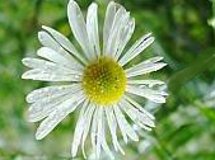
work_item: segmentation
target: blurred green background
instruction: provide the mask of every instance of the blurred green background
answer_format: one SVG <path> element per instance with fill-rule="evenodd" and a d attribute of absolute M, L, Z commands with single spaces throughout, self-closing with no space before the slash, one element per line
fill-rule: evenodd
<path fill-rule="evenodd" d="M 156 115 L 156 127 L 153 132 L 148 133 L 140 131 L 142 136 L 141 141 L 124 146 L 126 153 L 125 157 L 117 155 L 116 159 L 129 160 L 215 160 L 215 36 L 214 32 L 215 24 L 215 0 L 118 0 L 118 2 L 124 5 L 127 9 L 131 11 L 131 15 L 136 18 L 136 30 L 131 42 L 133 42 L 139 37 L 145 33 L 151 31 L 156 38 L 155 43 L 137 59 L 137 61 L 156 55 L 163 56 L 168 65 L 165 69 L 160 72 L 154 74 L 154 76 L 167 82 L 170 95 L 166 104 L 159 106 L 154 104 L 148 103 L 145 107 Z M 68 0 L 0 0 L 0 160 L 47 160 L 69 159 L 70 155 L 70 147 L 76 119 L 78 114 L 72 114 L 68 117 L 47 137 L 41 141 L 35 141 L 34 134 L 38 124 L 31 124 L 26 121 L 26 113 L 28 106 L 25 100 L 25 96 L 32 90 L 48 84 L 36 81 L 25 81 L 20 79 L 21 75 L 26 69 L 21 63 L 21 59 L 26 56 L 36 57 L 35 51 L 40 47 L 37 37 L 37 33 L 41 28 L 42 24 L 47 25 L 56 29 L 68 36 L 73 41 L 74 39 L 71 33 L 67 20 L 66 11 L 66 7 Z M 97 0 L 99 7 L 100 24 L 102 25 L 105 11 L 108 1 L 102 0 Z M 84 12 L 92 1 L 86 0 L 77 0 Z M 77 159 L 84 159 L 80 155 Z M 103 159 L 109 159 L 104 156 Z"/>

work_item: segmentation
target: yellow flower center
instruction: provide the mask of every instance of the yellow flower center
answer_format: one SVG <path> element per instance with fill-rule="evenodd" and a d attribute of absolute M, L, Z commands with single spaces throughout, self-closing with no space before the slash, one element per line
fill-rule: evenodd
<path fill-rule="evenodd" d="M 126 76 L 124 71 L 122 67 L 116 62 L 112 59 L 107 57 L 101 57 L 86 67 L 86 68 L 84 72 L 82 84 L 85 92 L 87 96 L 91 101 L 103 106 L 112 104 L 116 102 L 121 98 L 125 91 L 126 83 Z"/>

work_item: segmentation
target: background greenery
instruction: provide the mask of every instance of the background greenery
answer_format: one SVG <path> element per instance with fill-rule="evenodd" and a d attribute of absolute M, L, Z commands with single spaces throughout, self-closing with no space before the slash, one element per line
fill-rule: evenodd
<path fill-rule="evenodd" d="M 215 0 L 117 0 L 127 8 L 136 19 L 136 30 L 132 42 L 146 32 L 151 31 L 156 38 L 156 42 L 147 51 L 137 58 L 137 61 L 155 55 L 162 55 L 169 66 L 154 76 L 167 81 L 170 95 L 166 104 L 159 106 L 149 103 L 145 106 L 157 117 L 155 130 L 150 133 L 140 131 L 142 135 L 140 143 L 133 143 L 125 147 L 126 153 L 125 157 L 118 155 L 116 159 L 129 160 L 215 160 L 215 92 L 215 80 L 215 36 L 214 32 L 215 22 Z M 21 63 L 21 59 L 26 56 L 36 56 L 35 53 L 40 46 L 37 39 L 37 33 L 43 24 L 53 27 L 68 36 L 73 42 L 73 38 L 68 24 L 66 14 L 66 7 L 68 0 L 0 0 L 0 160 L 30 160 L 34 159 L 41 160 L 69 159 L 69 153 L 75 121 L 77 114 L 73 114 L 66 119 L 47 137 L 41 141 L 36 141 L 34 137 L 34 133 L 38 124 L 31 124 L 26 121 L 26 112 L 28 108 L 24 98 L 27 93 L 36 88 L 46 85 L 45 83 L 41 82 L 21 80 L 20 76 L 26 68 Z M 103 0 L 98 0 L 100 11 L 100 18 L 104 17 L 107 1 Z M 91 1 L 87 0 L 77 0 L 84 12 Z M 82 159 L 81 156 L 76 159 Z"/>

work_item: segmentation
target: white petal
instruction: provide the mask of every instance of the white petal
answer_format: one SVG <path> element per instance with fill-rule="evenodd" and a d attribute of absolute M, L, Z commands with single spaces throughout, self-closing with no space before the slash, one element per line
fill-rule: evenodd
<path fill-rule="evenodd" d="M 124 125 L 123 124 L 124 120 L 123 123 L 120 117 L 119 118 L 119 113 L 117 111 L 119 110 L 116 111 L 115 107 L 116 108 L 118 107 L 114 106 L 113 107 L 113 108 L 115 112 L 115 116 L 120 129 L 121 133 L 123 137 L 124 142 L 127 144 L 128 142 L 127 134 L 126 134 Z"/>
<path fill-rule="evenodd" d="M 90 43 L 92 45 L 93 51 L 96 57 L 97 55 L 97 58 L 100 54 L 100 44 L 99 39 L 98 22 L 98 5 L 96 3 L 92 3 L 89 7 L 88 9 L 87 16 L 87 24 L 86 22 L 87 31 Z"/>
<path fill-rule="evenodd" d="M 135 28 L 135 22 L 134 18 L 133 18 L 129 20 L 127 24 L 126 23 L 122 30 L 122 32 L 119 37 L 118 44 L 119 42 L 119 45 L 117 49 L 117 51 L 115 55 L 115 59 L 118 60 L 118 59 L 121 55 L 127 43 L 128 43 L 132 36 L 134 32 Z"/>
<path fill-rule="evenodd" d="M 51 37 L 48 33 L 44 31 L 40 31 L 39 33 L 38 31 L 38 38 L 40 42 L 43 46 L 48 47 L 52 49 L 57 51 L 60 46 L 53 38 L 54 37 Z"/>
<path fill-rule="evenodd" d="M 63 50 L 63 48 L 59 48 L 59 49 L 60 50 L 56 51 L 50 48 L 46 47 L 44 47 L 40 48 L 37 52 L 37 55 L 48 60 L 56 63 L 62 66 L 67 66 L 69 68 L 74 69 L 72 70 L 82 71 L 83 67 L 84 66 L 82 66 L 75 60 L 70 55 L 68 56 L 66 51 Z"/>
<path fill-rule="evenodd" d="M 127 71 L 127 75 L 128 79 L 130 77 L 135 77 L 135 76 L 147 74 L 161 69 L 167 65 L 166 63 L 161 62 L 159 63 L 152 64 L 150 65 L 146 65 L 142 66 L 142 68 L 135 69 L 131 70 L 128 72 Z"/>
<path fill-rule="evenodd" d="M 103 107 L 99 107 L 98 111 L 98 115 L 97 119 L 98 123 L 97 121 L 98 124 L 96 142 L 96 153 L 98 159 L 100 156 L 102 144 L 102 137 L 103 123 L 103 111 L 104 113 Z"/>
<path fill-rule="evenodd" d="M 68 60 L 68 56 L 65 54 L 63 54 L 67 52 L 57 52 L 56 50 L 55 50 L 51 48 L 47 47 L 41 47 L 39 50 L 38 48 L 37 55 L 50 61 L 54 62 L 58 64 L 65 64 L 69 66 L 71 66 L 71 61 Z M 61 48 L 62 50 L 63 51 L 63 48 Z"/>
<path fill-rule="evenodd" d="M 152 87 L 156 85 L 164 85 L 165 83 L 165 82 L 158 80 L 136 80 L 128 79 L 127 84 L 134 85 L 149 85 L 147 86 Z"/>
<path fill-rule="evenodd" d="M 109 128 L 112 138 L 113 145 L 116 151 L 118 151 L 118 148 L 124 156 L 124 154 L 125 154 L 118 141 L 117 136 L 116 130 L 117 128 L 117 122 L 115 116 L 114 116 L 112 107 L 106 107 L 105 110 L 106 115 Z"/>
<path fill-rule="evenodd" d="M 96 152 L 96 138 L 97 134 L 98 120 L 98 109 L 99 111 L 98 106 L 96 106 L 95 111 L 93 117 L 92 125 L 90 137 L 91 137 L 92 149 L 95 154 Z"/>
<path fill-rule="evenodd" d="M 166 63 L 160 62 L 159 61 L 163 58 L 161 57 L 156 57 L 152 58 L 148 60 L 144 61 L 137 65 L 126 70 L 127 76 L 128 77 L 132 77 L 145 74 L 153 72 L 159 70 L 167 65 Z"/>
<path fill-rule="evenodd" d="M 22 75 L 22 79 L 29 79 L 42 81 L 46 81 L 55 82 L 62 81 L 77 82 L 81 81 L 81 77 L 78 75 L 69 74 L 57 73 L 46 71 L 39 69 L 34 69 L 30 70 L 26 72 Z"/>
<path fill-rule="evenodd" d="M 139 104 L 131 98 L 128 96 L 124 95 L 125 99 L 129 102 L 134 106 L 136 107 L 134 108 L 136 108 L 144 114 L 148 116 L 150 118 L 154 120 L 156 118 L 146 110 Z"/>
<path fill-rule="evenodd" d="M 107 50 L 106 48 L 105 53 L 107 53 L 111 55 L 116 55 L 112 53 L 112 52 L 116 50 L 116 49 L 119 44 L 118 45 L 119 39 L 118 41 L 121 32 L 123 28 L 129 19 L 130 14 L 126 12 L 125 8 L 121 6 L 118 10 L 116 14 L 115 15 L 113 22 L 112 27 L 110 34 L 108 38 L 107 45 Z M 115 44 L 116 43 L 118 44 Z"/>
<path fill-rule="evenodd" d="M 87 100 L 86 100 L 83 105 L 80 112 L 79 118 L 77 122 L 77 124 L 75 128 L 74 136 L 72 144 L 72 148 L 71 153 L 72 153 L 72 157 L 75 157 L 77 153 L 79 145 L 80 145 L 82 136 L 83 134 L 86 123 L 86 119 L 85 115 L 88 109 L 88 105 L 89 101 Z"/>
<path fill-rule="evenodd" d="M 162 91 L 158 91 L 146 88 L 141 88 L 129 85 L 127 85 L 127 87 L 126 91 L 129 93 L 130 93 L 146 98 L 153 102 L 158 103 L 165 103 L 166 101 L 165 95 L 166 97 L 168 94 Z"/>
<path fill-rule="evenodd" d="M 86 25 L 84 19 L 84 18 L 78 5 L 74 0 L 70 0 L 68 6 L 68 17 L 69 23 L 75 37 L 79 43 L 83 50 L 85 54 L 88 58 L 90 61 L 93 57 L 93 53 L 94 54 L 90 44 L 87 32 Z"/>
<path fill-rule="evenodd" d="M 127 135 L 134 141 L 138 141 L 139 139 L 137 135 L 133 129 L 130 125 L 125 118 L 123 114 L 118 106 L 114 106 L 113 109 L 114 109 L 116 118 L 120 129 L 123 136 L 123 138 L 126 144 L 127 142 Z"/>
<path fill-rule="evenodd" d="M 158 57 L 154 57 L 141 62 L 141 63 L 138 64 L 131 67 L 126 70 L 127 72 L 131 72 L 129 71 L 136 69 L 134 70 L 139 70 L 140 69 L 144 66 L 148 66 L 158 63 L 156 62 L 161 62 L 159 61 L 163 60 L 163 57 L 157 56 Z"/>
<path fill-rule="evenodd" d="M 65 85 L 55 86 L 51 86 L 43 88 L 38 89 L 33 91 L 27 95 L 26 99 L 28 103 L 32 103 L 42 99 L 47 99 L 52 98 L 52 97 L 57 95 L 57 96 L 66 94 L 71 92 L 72 94 L 71 90 L 72 91 L 76 92 L 81 89 L 81 86 L 78 84 L 74 84 L 70 85 Z"/>
<path fill-rule="evenodd" d="M 148 118 L 148 114 L 144 114 L 142 113 L 134 107 L 128 102 L 126 100 L 122 100 L 120 103 L 120 106 L 123 111 L 124 109 L 124 111 L 133 121 L 135 123 L 141 127 L 144 126 L 155 127 L 154 121 L 149 117 Z"/>
<path fill-rule="evenodd" d="M 101 136 L 102 138 L 101 142 L 102 140 L 102 147 L 105 152 L 106 154 L 107 152 L 107 154 L 110 158 L 111 159 L 113 160 L 114 158 L 114 157 L 107 143 L 106 138 L 105 131 L 106 127 L 105 118 L 103 118 L 103 124 Z M 104 111 L 105 113 L 105 110 Z"/>
<path fill-rule="evenodd" d="M 37 130 L 36 135 L 36 139 L 39 140 L 43 138 L 51 132 L 65 117 L 76 109 L 84 100 L 83 96 L 77 99 L 70 101 L 72 100 L 68 100 L 64 102 L 60 105 L 59 105 L 55 111 L 54 111 L 42 122 Z"/>
<path fill-rule="evenodd" d="M 115 15 L 113 25 L 112 23 L 112 28 L 110 34 L 108 38 L 106 49 L 104 50 L 104 54 L 113 56 L 116 53 L 118 44 L 119 41 L 118 41 L 120 34 L 121 31 L 123 27 L 124 23 L 126 23 L 128 21 L 129 17 L 129 13 L 127 13 L 125 9 L 122 7 L 120 7 Z"/>
<path fill-rule="evenodd" d="M 82 92 L 81 92 L 76 89 L 68 91 L 66 93 L 58 94 L 54 95 L 49 98 L 44 98 L 36 102 L 31 105 L 28 111 L 28 120 L 31 122 L 36 122 L 41 120 L 46 117 L 60 105 L 64 102 L 67 101 L 73 101 L 73 99 L 76 99 L 80 97 L 78 96 L 82 96 Z"/>
<path fill-rule="evenodd" d="M 146 35 L 145 35 L 135 42 L 135 43 L 125 54 L 119 61 L 119 63 L 123 66 L 129 62 L 130 61 L 137 56 L 145 49 L 151 44 L 153 43 L 154 39 L 155 38 L 151 36 L 151 33 L 150 33 Z"/>
<path fill-rule="evenodd" d="M 86 126 L 85 124 L 82 140 L 82 152 L 84 156 L 85 160 L 86 159 L 86 155 L 84 147 L 85 141 L 89 132 L 92 119 L 92 116 L 94 112 L 95 108 L 95 106 L 91 104 L 89 104 L 89 110 L 85 116 L 86 116 Z"/>
<path fill-rule="evenodd" d="M 22 63 L 26 66 L 30 68 L 36 69 L 40 69 L 45 71 L 52 72 L 58 74 L 58 73 L 65 74 L 70 74 L 81 75 L 82 73 L 80 71 L 74 70 L 65 66 L 58 64 L 52 62 L 37 58 L 24 58 L 22 61 Z"/>
<path fill-rule="evenodd" d="M 112 33 L 109 38 L 110 41 L 108 41 L 108 48 L 107 53 L 110 53 L 113 57 L 117 57 L 116 56 L 121 49 L 122 37 L 123 39 L 124 37 L 123 42 L 125 39 L 123 31 L 124 29 L 127 25 L 128 22 L 129 24 L 130 17 L 130 13 L 126 12 L 125 12 L 120 19 L 120 21 L 118 18 L 117 22 L 119 23 L 113 24 L 114 29 L 113 27 Z"/>
<path fill-rule="evenodd" d="M 51 28 L 46 26 L 42 26 L 42 28 L 48 32 L 50 34 L 51 34 L 56 41 L 57 42 L 62 46 L 60 47 L 63 47 L 66 51 L 70 52 L 70 53 L 81 61 L 86 64 L 87 63 L 85 59 L 80 55 L 74 46 L 69 40 L 69 39 L 64 36 L 64 35 L 57 31 Z"/>
<path fill-rule="evenodd" d="M 39 50 L 37 54 L 42 57 L 47 58 L 48 57 L 49 60 L 53 61 L 52 59 L 56 60 L 53 62 L 64 64 L 70 66 L 72 66 L 74 68 L 83 68 L 83 66 L 75 59 L 62 47 L 61 46 L 51 35 L 44 31 L 40 31 L 38 34 L 39 41 L 40 41 L 42 45 L 46 48 L 49 48 L 49 50 L 45 49 L 42 53 L 42 50 L 40 55 Z M 56 52 L 54 53 L 49 53 L 48 51 L 54 52 L 50 50 L 54 50 Z M 50 55 L 48 56 L 46 57 L 46 54 Z M 53 56 L 50 56 L 51 55 Z"/>
<path fill-rule="evenodd" d="M 115 15 L 117 12 L 118 8 L 120 8 L 120 5 L 116 3 L 113 1 L 111 1 L 108 5 L 105 17 L 104 27 L 103 30 L 103 52 L 105 55 L 105 52 L 107 49 L 108 38 L 111 33 L 113 23 Z"/>

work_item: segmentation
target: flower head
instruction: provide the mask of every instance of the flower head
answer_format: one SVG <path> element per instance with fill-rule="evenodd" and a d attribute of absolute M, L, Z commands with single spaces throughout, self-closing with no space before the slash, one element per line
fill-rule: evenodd
<path fill-rule="evenodd" d="M 154 37 L 150 34 L 144 35 L 132 45 L 130 49 L 124 50 L 134 31 L 135 22 L 128 11 L 122 6 L 114 2 L 110 2 L 107 8 L 103 31 L 103 45 L 101 51 L 99 36 L 97 11 L 98 7 L 96 3 L 92 3 L 88 9 L 85 21 L 78 4 L 74 0 L 70 0 L 68 7 L 68 18 L 73 34 L 82 49 L 78 51 L 74 46 L 65 36 L 53 29 L 45 26 L 42 27 L 43 30 L 39 32 L 38 37 L 40 42 L 43 46 L 37 51 L 37 55 L 41 58 L 23 58 L 23 64 L 32 69 L 23 74 L 22 78 L 44 81 L 66 83 L 61 85 L 58 84 L 35 90 L 29 94 L 26 99 L 30 106 L 28 117 L 31 122 L 42 121 L 36 133 L 36 139 L 42 139 L 47 135 L 65 118 L 73 111 L 80 109 L 80 113 L 75 130 L 71 153 L 73 157 L 77 155 L 78 148 L 81 144 L 84 156 L 85 156 L 84 145 L 88 135 L 90 135 L 93 149 L 98 157 L 103 149 L 109 156 L 113 158 L 110 147 L 107 143 L 106 136 L 108 129 L 112 138 L 113 147 L 117 151 L 124 152 L 118 140 L 116 132 L 119 129 L 126 144 L 129 138 L 134 141 L 138 141 L 138 135 L 127 120 L 126 115 L 137 125 L 142 128 L 149 130 L 154 126 L 154 117 L 135 101 L 136 96 L 145 98 L 156 103 L 165 103 L 166 93 L 152 88 L 155 86 L 165 84 L 161 81 L 157 80 L 136 79 L 137 76 L 143 75 L 163 68 L 166 64 L 161 61 L 163 57 L 156 57 L 149 59 L 129 68 L 125 66 L 151 44 L 153 43 Z"/>

